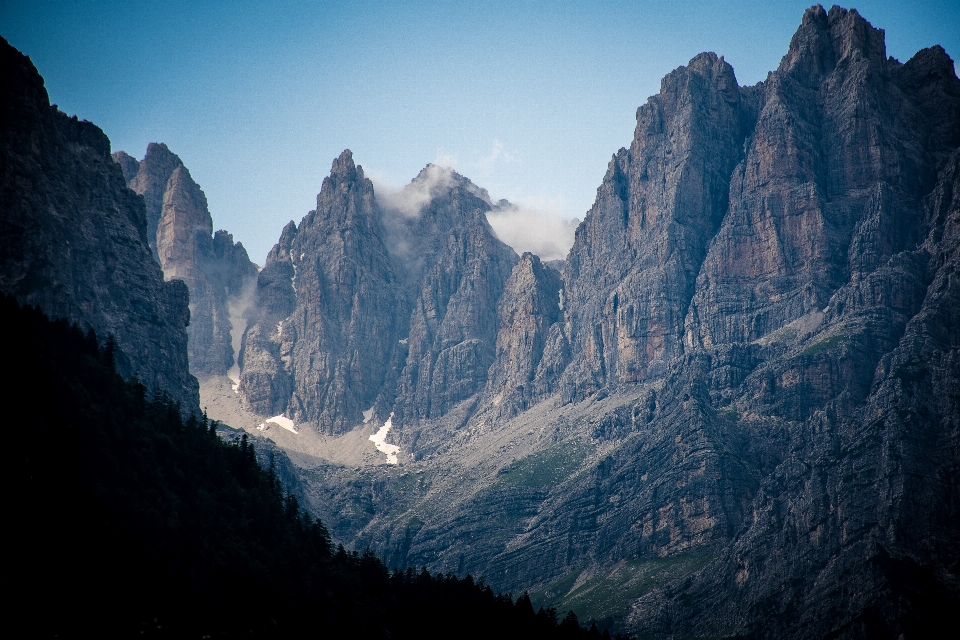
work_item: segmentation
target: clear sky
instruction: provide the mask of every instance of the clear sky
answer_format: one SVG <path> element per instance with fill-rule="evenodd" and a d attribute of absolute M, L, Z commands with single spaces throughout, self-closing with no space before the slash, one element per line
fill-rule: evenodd
<path fill-rule="evenodd" d="M 755 84 L 777 66 L 810 1 L 740 2 L 562 2 L 432 2 L 294 2 L 113 1 L 67 2 L 0 0 L 0 34 L 31 58 L 43 76 L 53 104 L 103 128 L 117 149 L 141 159 L 149 141 L 165 141 L 182 159 L 207 195 L 216 228 L 228 228 L 260 265 L 287 220 L 299 221 L 310 208 L 333 159 L 346 147 L 379 183 L 403 185 L 430 161 L 450 165 L 498 197 L 562 218 L 581 218 L 589 208 L 611 155 L 631 142 L 637 107 L 659 90 L 660 77 L 702 51 L 715 51 L 732 64 L 741 84 Z M 922 48 L 940 43 L 955 60 L 960 53 L 960 1 L 884 2 L 869 0 L 853 4 L 874 26 L 886 29 L 888 54 L 904 61 Z"/>

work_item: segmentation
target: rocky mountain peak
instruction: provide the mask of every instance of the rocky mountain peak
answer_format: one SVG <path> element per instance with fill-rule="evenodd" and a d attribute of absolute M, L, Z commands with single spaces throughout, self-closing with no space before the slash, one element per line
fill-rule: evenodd
<path fill-rule="evenodd" d="M 291 220 L 283 228 L 278 242 L 272 247 L 266 258 L 266 266 L 278 261 L 283 262 L 291 262 L 291 252 L 293 243 L 298 231 L 297 225 Z"/>
<path fill-rule="evenodd" d="M 875 29 L 854 9 L 849 10 L 834 6 L 827 12 L 819 4 L 805 12 L 800 26 L 791 41 L 789 48 L 778 69 L 778 73 L 782 76 L 795 78 L 803 83 L 816 82 L 834 69 L 837 65 L 862 61 L 868 62 L 876 69 L 882 69 L 886 60 L 884 33 L 882 29 Z"/>
<path fill-rule="evenodd" d="M 299 423 L 304 421 L 323 433 L 341 433 L 361 423 L 362 413 L 374 404 L 391 372 L 383 364 L 398 348 L 396 309 L 401 308 L 392 261 L 384 244 L 382 223 L 372 185 L 347 149 L 332 164 L 330 175 L 324 178 L 314 211 L 307 214 L 298 226 L 292 222 L 286 226 L 258 278 L 256 309 L 257 316 L 246 332 L 240 388 L 248 407 L 267 414 L 285 412 Z"/>
<path fill-rule="evenodd" d="M 134 158 L 124 151 L 120 150 L 112 154 L 113 159 L 121 168 L 125 181 L 129 184 L 136 176 L 139 170 L 140 163 Z"/>
<path fill-rule="evenodd" d="M 232 366 L 234 359 L 231 334 L 230 305 L 256 277 L 257 271 L 242 245 L 234 242 L 232 236 L 226 231 L 213 232 L 213 222 L 205 195 L 178 156 L 162 143 L 150 143 L 144 159 L 139 162 L 121 150 L 113 154 L 113 160 L 121 167 L 130 189 L 142 195 L 148 212 L 148 220 L 153 229 L 147 233 L 155 258 L 159 263 L 167 280 L 180 280 L 187 285 L 190 297 L 189 356 L 191 371 L 198 375 L 223 374 Z"/>
<path fill-rule="evenodd" d="M 517 255 L 495 237 L 484 215 L 490 210 L 489 196 L 466 178 L 450 170 L 429 164 L 402 191 L 378 196 L 349 151 L 344 151 L 333 163 L 317 197 L 317 206 L 299 225 L 287 224 L 257 280 L 257 318 L 246 333 L 240 387 L 248 406 L 263 413 L 283 412 L 326 433 L 340 434 L 361 424 L 363 412 L 372 409 L 380 421 L 395 410 L 394 426 L 415 425 L 423 419 L 445 415 L 455 404 L 481 393 L 493 355 L 497 334 L 496 305 Z"/>
<path fill-rule="evenodd" d="M 3 85 L 4 98 L 12 98 L 14 88 L 22 99 L 6 99 L 0 102 L 0 114 L 6 117 L 17 111 L 23 112 L 29 110 L 43 111 L 52 109 L 56 111 L 56 105 L 50 105 L 49 96 L 46 90 L 44 80 L 37 71 L 29 57 L 23 54 L 10 45 L 6 39 L 0 36 L 0 48 L 3 52 L 0 62 L 0 76 L 4 81 Z"/>
<path fill-rule="evenodd" d="M 937 164 L 941 165 L 957 146 L 960 146 L 960 129 L 954 126 L 955 122 L 960 121 L 960 81 L 954 71 L 954 62 L 941 46 L 937 45 L 919 51 L 903 65 L 893 70 L 894 81 L 904 93 L 910 96 L 913 103 L 924 115 L 929 127 L 929 136 L 925 142 L 930 152 L 938 158 Z"/>
<path fill-rule="evenodd" d="M 357 179 L 357 166 L 354 162 L 351 149 L 346 149 L 333 161 L 329 177 L 331 180 L 352 181 Z"/>
<path fill-rule="evenodd" d="M 492 201 L 487 190 L 476 185 L 468 178 L 449 167 L 445 167 L 429 163 L 418 174 L 407 187 L 419 188 L 425 186 L 432 197 L 433 196 L 456 189 L 463 189 L 487 203 L 492 205 Z"/>
<path fill-rule="evenodd" d="M 146 207 L 147 229 L 147 238 L 155 257 L 159 260 L 159 256 L 157 252 L 156 237 L 163 207 L 163 203 L 168 181 L 176 168 L 182 165 L 180 158 L 169 150 L 164 143 L 149 143 L 144 159 L 138 165 L 136 175 L 127 179 L 129 188 L 143 197 Z M 128 170 L 133 166 L 127 162 Z M 114 155 L 119 156 L 120 152 Z"/>
<path fill-rule="evenodd" d="M 176 166 L 168 180 L 164 193 L 160 220 L 157 231 L 157 252 L 166 278 L 192 278 L 201 261 L 201 256 L 210 253 L 213 224 L 208 209 L 205 195 L 190 175 L 186 167 L 181 164 Z"/>
<path fill-rule="evenodd" d="M 678 319 L 684 315 L 708 244 L 726 213 L 730 174 L 739 160 L 751 120 L 731 66 L 715 54 L 704 52 L 664 77 L 659 93 L 638 109 L 634 140 L 628 149 L 622 149 L 612 158 L 594 204 L 576 233 L 575 241 L 564 266 L 565 294 L 569 302 L 565 319 L 571 352 L 584 354 L 572 362 L 558 383 L 566 400 L 577 399 L 608 384 L 635 383 L 663 373 L 665 365 L 682 350 Z M 548 349 L 545 360 L 560 362 Z M 567 349 L 565 341 L 557 340 L 556 349 Z"/>
<path fill-rule="evenodd" d="M 323 179 L 321 190 L 317 197 L 317 207 L 313 216 L 307 216 L 304 220 L 304 224 L 311 225 L 316 219 L 322 220 L 334 215 L 343 221 L 349 220 L 351 224 L 367 225 L 378 224 L 378 216 L 374 215 L 375 207 L 373 185 L 364 175 L 362 167 L 354 163 L 351 150 L 347 149 L 342 152 L 340 156 L 333 161 L 329 175 Z M 355 219 L 360 214 L 363 219 Z"/>

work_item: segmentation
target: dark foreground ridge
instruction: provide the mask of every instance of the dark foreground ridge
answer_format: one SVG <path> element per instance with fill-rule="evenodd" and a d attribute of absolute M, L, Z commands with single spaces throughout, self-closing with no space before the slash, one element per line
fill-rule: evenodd
<path fill-rule="evenodd" d="M 126 381 L 115 371 L 115 345 L 110 339 L 100 348 L 96 336 L 62 320 L 51 322 L 39 311 L 0 296 L 1 321 L 16 336 L 8 362 L 17 364 L 17 376 L 3 391 L 2 403 L 12 414 L 8 450 L 15 453 L 3 468 L 13 552 L 3 573 L 9 619 L 35 636 L 68 635 L 191 637 L 292 637 L 418 638 L 451 637 L 466 632 L 484 637 L 602 638 L 609 634 L 583 630 L 571 614 L 558 624 L 555 610 L 534 612 L 526 593 L 515 601 L 470 578 L 409 570 L 391 572 L 376 556 L 333 548 L 325 526 L 302 511 L 293 495 L 285 496 L 274 474 L 259 467 L 245 436 L 237 444 L 222 441 L 206 418 L 183 421 L 178 407 L 167 398 L 149 400 L 142 384 Z"/>

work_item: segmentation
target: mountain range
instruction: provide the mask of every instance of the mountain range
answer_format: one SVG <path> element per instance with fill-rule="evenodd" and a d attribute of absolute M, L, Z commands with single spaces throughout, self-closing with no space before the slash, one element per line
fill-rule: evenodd
<path fill-rule="evenodd" d="M 884 36 L 853 9 L 807 9 L 779 67 L 757 86 L 739 86 L 733 67 L 713 53 L 702 53 L 664 77 L 660 92 L 639 108 L 633 142 L 615 153 L 565 260 L 547 263 L 500 242 L 486 217 L 511 206 L 452 170 L 428 164 L 399 194 L 379 194 L 348 150 L 339 155 L 321 186 L 315 210 L 284 228 L 260 271 L 225 230 L 215 233 L 205 198 L 180 159 L 162 144 L 150 145 L 142 162 L 111 149 L 102 131 L 50 108 L 38 74 L 14 52 L 4 54 L 2 292 L 115 337 L 121 373 L 167 390 L 187 410 L 198 408 L 197 390 L 213 416 L 275 442 L 291 457 L 306 506 L 324 521 L 335 541 L 375 550 L 388 564 L 483 576 L 490 584 L 645 637 L 926 637 L 960 600 L 960 160 L 960 83 L 947 52 L 935 45 L 902 62 L 886 56 Z"/>

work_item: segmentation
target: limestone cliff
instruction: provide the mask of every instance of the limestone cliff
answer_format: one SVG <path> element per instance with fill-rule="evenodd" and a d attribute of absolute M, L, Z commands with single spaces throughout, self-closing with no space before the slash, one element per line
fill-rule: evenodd
<path fill-rule="evenodd" d="M 430 165 L 406 188 L 415 190 L 431 179 L 429 201 L 408 225 L 407 243 L 417 261 L 404 263 L 407 279 L 407 298 L 411 303 L 407 337 L 408 349 L 397 389 L 396 420 L 399 425 L 420 423 L 446 415 L 460 402 L 470 399 L 483 390 L 489 369 L 494 360 L 499 327 L 497 305 L 517 258 L 516 253 L 496 238 L 485 216 L 490 207 L 489 198 L 465 177 Z"/>
<path fill-rule="evenodd" d="M 756 367 L 735 390 L 714 392 L 714 406 L 728 406 L 758 441 L 780 420 L 787 428 L 772 472 L 764 477 L 741 532 L 718 561 L 689 581 L 648 595 L 633 608 L 632 627 L 646 632 L 707 634 L 727 630 L 754 636 L 828 637 L 931 636 L 937 623 L 956 602 L 957 523 L 958 394 L 956 323 L 960 308 L 953 276 L 960 254 L 957 238 L 960 87 L 951 62 L 941 48 L 925 49 L 904 65 L 885 56 L 883 36 L 853 10 L 809 9 L 786 57 L 767 83 L 765 103 L 746 159 L 731 180 L 731 212 L 707 258 L 687 324 L 692 348 L 718 354 L 718 343 L 754 342 L 759 348 Z M 707 615 L 694 615 L 679 599 L 696 599 Z"/>
<path fill-rule="evenodd" d="M 145 158 L 137 164 L 135 169 L 131 160 L 136 161 L 124 151 L 119 151 L 114 154 L 114 160 L 120 164 L 123 169 L 128 186 L 143 197 L 146 208 L 148 242 L 155 256 L 159 262 L 156 237 L 160 221 L 167 184 L 172 173 L 177 167 L 182 165 L 180 158 L 174 154 L 162 143 L 149 143 Z"/>
<path fill-rule="evenodd" d="M 143 160 L 139 162 L 121 150 L 113 154 L 114 161 L 121 166 L 129 187 L 142 196 L 147 209 L 148 235 L 153 250 L 167 280 L 182 280 L 189 288 L 191 319 L 189 337 L 190 370 L 197 375 L 225 375 L 236 360 L 232 344 L 233 321 L 239 324 L 246 322 L 242 316 L 231 319 L 230 307 L 239 303 L 253 285 L 257 272 L 241 243 L 234 243 L 230 234 L 222 230 L 213 233 L 213 223 L 204 194 L 180 159 L 163 144 L 151 143 Z M 235 330 L 242 333 L 245 327 L 239 325 Z"/>
<path fill-rule="evenodd" d="M 400 347 L 397 314 L 405 308 L 396 286 L 397 278 L 383 239 L 382 227 L 372 185 L 347 150 L 333 164 L 330 175 L 324 179 L 315 210 L 306 215 L 298 227 L 291 223 L 283 232 L 258 279 L 256 308 L 258 315 L 246 333 L 240 390 L 247 405 L 262 413 L 286 413 L 298 423 L 309 423 L 323 433 L 340 433 L 363 422 L 362 413 L 374 404 L 389 374 L 388 366 Z"/>
<path fill-rule="evenodd" d="M 498 304 L 498 330 L 494 360 L 489 370 L 484 400 L 493 404 L 497 418 L 509 418 L 529 408 L 538 394 L 534 387 L 536 374 L 553 326 L 561 317 L 562 282 L 559 273 L 543 265 L 536 255 L 524 253 L 510 275 Z"/>
<path fill-rule="evenodd" d="M 316 208 L 297 226 L 291 223 L 283 232 L 258 279 L 256 317 L 245 337 L 240 390 L 247 405 L 263 414 L 284 413 L 325 433 L 342 433 L 363 423 L 365 412 L 382 422 L 393 412 L 395 426 L 416 425 L 449 412 L 454 405 L 477 395 L 483 388 L 494 354 L 497 332 L 496 305 L 517 256 L 495 237 L 484 215 L 491 208 L 485 194 L 460 175 L 430 166 L 407 187 L 423 195 L 421 204 L 406 214 L 378 203 L 371 184 L 346 150 L 333 164 L 330 176 L 324 179 Z"/>
<path fill-rule="evenodd" d="M 663 78 L 661 92 L 638 110 L 635 136 L 630 148 L 619 151 L 610 162 L 595 203 L 579 228 L 564 268 L 566 306 L 565 321 L 571 350 L 579 355 L 557 383 L 566 400 L 577 400 L 607 385 L 641 382 L 664 374 L 667 364 L 682 353 L 682 324 L 707 247 L 727 211 L 730 173 L 741 157 L 754 106 L 752 96 L 742 96 L 731 66 L 713 54 L 702 54 Z"/>
<path fill-rule="evenodd" d="M 126 188 L 121 168 L 111 160 L 109 139 L 93 124 L 68 117 L 50 104 L 42 79 L 28 58 L 0 40 L 0 214 L 0 289 L 24 304 L 37 305 L 49 316 L 66 318 L 93 329 L 103 341 L 111 334 L 116 339 L 118 370 L 127 377 L 137 376 L 147 387 L 165 390 L 187 411 L 198 410 L 198 381 L 189 373 L 187 355 L 188 291 L 181 282 L 164 282 L 162 272 L 151 256 L 143 201 Z"/>

